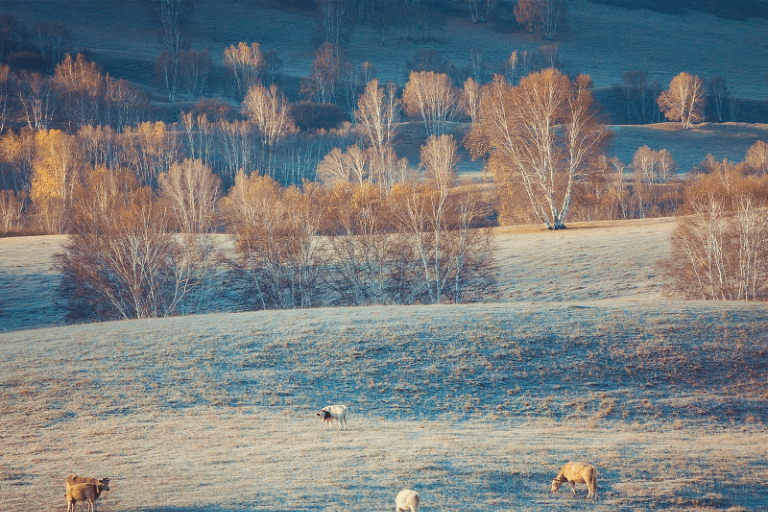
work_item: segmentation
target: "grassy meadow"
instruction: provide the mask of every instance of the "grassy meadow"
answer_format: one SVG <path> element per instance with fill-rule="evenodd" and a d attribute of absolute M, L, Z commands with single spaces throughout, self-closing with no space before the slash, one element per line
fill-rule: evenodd
<path fill-rule="evenodd" d="M 206 314 L 176 318 L 58 326 L 50 264 L 61 237 L 10 238 L 0 241 L 0 273 L 26 276 L 18 282 L 4 278 L 0 342 L 0 491 L 10 510 L 63 511 L 64 476 L 71 473 L 108 476 L 113 480 L 98 502 L 99 511 L 199 511 L 391 510 L 397 491 L 407 486 L 420 492 L 423 510 L 467 509 L 509 511 L 589 510 L 699 510 L 760 511 L 768 501 L 768 438 L 765 382 L 768 365 L 768 310 L 765 305 L 678 301 L 663 295 L 655 264 L 666 252 L 673 221 L 657 220 L 577 226 L 555 235 L 538 230 L 498 229 L 495 236 L 500 280 L 496 301 L 485 304 L 399 307 L 393 306 Z M 553 496 L 547 485 L 567 460 L 586 460 L 598 467 L 598 502 L 587 502 L 584 485 L 573 498 L 566 486 Z M 325 430 L 315 411 L 332 402 L 350 406 L 348 431 Z M 14 322 L 19 301 L 30 307 L 37 296 L 41 328 Z M 12 289 L 26 281 L 26 294 Z"/>
<path fill-rule="evenodd" d="M 358 511 L 393 510 L 396 493 L 407 486 L 420 492 L 423 511 L 462 510 L 504 512 L 592 511 L 761 512 L 768 508 L 768 307 L 764 304 L 683 301 L 664 293 L 659 263 L 668 253 L 675 219 L 569 224 L 569 230 L 550 233 L 537 226 L 495 228 L 493 237 L 499 289 L 482 304 L 241 312 L 236 297 L 224 294 L 194 315 L 162 319 L 66 325 L 53 255 L 61 251 L 65 236 L 0 238 L 0 500 L 9 511 L 42 512 L 65 511 L 65 477 L 72 473 L 112 479 L 96 506 L 100 512 Z M 766 20 L 728 21 L 695 11 L 678 17 L 571 0 L 568 28 L 557 41 L 563 70 L 589 74 L 599 89 L 617 85 L 626 71 L 645 70 L 665 85 L 679 72 L 726 77 L 732 97 L 765 98 Z M 112 75 L 152 88 L 152 68 L 162 47 L 144 1 L 0 0 L 0 13 L 11 12 L 24 23 L 61 21 L 72 33 L 72 43 Z M 194 50 L 208 49 L 220 67 L 223 49 L 240 41 L 257 42 L 283 59 L 281 86 L 297 101 L 299 79 L 309 74 L 317 43 L 312 15 L 266 1 L 198 0 L 188 30 Z M 350 32 L 344 49 L 356 65 L 371 61 L 380 80 L 406 81 L 406 63 L 417 50 L 429 50 L 467 67 L 472 49 L 495 65 L 507 59 L 513 50 L 534 52 L 546 42 L 510 22 L 511 3 L 502 2 L 504 17 L 479 26 L 449 10 L 435 13 L 436 37 L 415 43 L 395 28 L 384 33 L 359 25 Z M 738 162 L 756 139 L 768 140 L 766 125 L 705 123 L 685 132 L 675 122 L 647 126 L 612 126 L 616 135 L 609 154 L 629 163 L 637 147 L 667 148 L 685 173 L 709 154 Z M 588 502 L 583 484 L 573 498 L 567 485 L 552 495 L 548 484 L 568 460 L 590 461 L 598 470 L 598 501 Z M 334 402 L 349 406 L 349 431 L 325 430 L 315 411 Z M 397 152 L 417 164 L 420 128 L 411 122 Z M 483 165 L 462 154 L 461 174 L 481 173 Z M 231 247 L 231 238 L 217 234 L 221 247 Z"/>

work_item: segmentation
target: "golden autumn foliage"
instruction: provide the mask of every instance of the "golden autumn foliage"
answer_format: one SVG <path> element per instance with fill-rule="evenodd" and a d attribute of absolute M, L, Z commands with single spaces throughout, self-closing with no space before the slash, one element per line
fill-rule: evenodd
<path fill-rule="evenodd" d="M 70 235 L 65 247 L 65 253 L 57 256 L 57 264 L 62 274 L 61 294 L 67 298 L 70 319 L 102 318 L 125 319 L 167 316 L 183 311 L 194 311 L 194 301 L 212 268 L 214 249 L 206 239 L 199 237 L 179 237 L 173 233 L 170 216 L 164 202 L 156 198 L 150 187 L 141 187 L 133 173 L 96 167 L 75 187 L 70 216 Z"/>
<path fill-rule="evenodd" d="M 193 159 L 186 159 L 179 163 L 173 163 L 168 172 L 160 175 L 158 179 L 161 196 L 165 199 L 177 227 L 182 233 L 206 233 L 212 231 L 217 225 L 216 203 L 220 194 L 221 179 L 212 173 L 210 168 L 206 167 L 201 160 Z"/>
<path fill-rule="evenodd" d="M 460 92 L 452 86 L 446 74 L 429 71 L 412 71 L 403 91 L 402 100 L 405 112 L 412 117 L 421 119 L 428 134 L 438 136 L 445 134 L 447 130 L 447 123 L 452 120 L 458 111 Z"/>
<path fill-rule="evenodd" d="M 221 203 L 222 212 L 229 230 L 236 235 L 236 248 L 239 255 L 239 268 L 249 284 L 256 307 L 261 309 L 307 307 L 316 305 L 317 284 L 322 263 L 322 254 L 318 249 L 324 216 L 324 192 L 319 184 L 305 183 L 303 190 L 293 186 L 285 189 L 270 177 L 240 172 L 235 178 L 235 183 Z"/>
<path fill-rule="evenodd" d="M 768 300 L 768 284 L 765 277 L 768 273 L 768 180 L 766 176 L 744 175 L 741 169 L 725 162 L 713 173 L 694 176 L 685 188 L 685 199 L 672 240 L 672 251 L 664 266 L 667 287 L 672 292 L 694 299 L 719 300 Z"/>
<path fill-rule="evenodd" d="M 572 81 L 556 69 L 551 68 L 529 75 L 521 80 L 518 86 L 512 87 L 500 76 L 484 87 L 477 122 L 473 124 L 465 143 L 474 158 L 489 156 L 489 166 L 499 184 L 501 201 L 520 201 L 518 197 L 505 196 L 506 191 L 518 194 L 522 191 L 530 205 L 532 216 L 549 229 L 563 229 L 570 206 L 574 187 L 578 177 L 588 172 L 592 160 L 601 155 L 610 135 L 594 104 L 589 77 L 581 75 Z M 508 207 L 501 205 L 500 211 Z"/>
<path fill-rule="evenodd" d="M 685 129 L 689 129 L 694 123 L 701 122 L 704 118 L 704 109 L 706 102 L 704 82 L 697 76 L 693 76 L 686 72 L 682 72 L 673 78 L 668 89 L 660 94 L 657 101 L 660 108 L 667 119 L 674 121 L 680 121 Z"/>
<path fill-rule="evenodd" d="M 36 131 L 35 136 L 36 153 L 33 162 L 30 197 L 34 201 L 46 198 L 60 198 L 66 200 L 69 196 L 73 185 L 78 179 L 83 166 L 80 150 L 75 137 L 60 130 L 52 130 L 48 131 Z"/>

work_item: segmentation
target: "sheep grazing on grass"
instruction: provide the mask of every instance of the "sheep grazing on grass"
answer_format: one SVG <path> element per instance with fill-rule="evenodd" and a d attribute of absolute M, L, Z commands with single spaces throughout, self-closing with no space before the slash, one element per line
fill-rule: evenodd
<path fill-rule="evenodd" d="M 412 490 L 404 489 L 397 494 L 396 501 L 396 512 L 418 512 L 420 501 L 418 493 Z"/>
<path fill-rule="evenodd" d="M 103 483 L 96 484 L 88 483 L 84 483 L 80 484 L 76 484 L 68 487 L 65 495 L 67 503 L 67 512 L 74 512 L 76 503 L 78 501 L 89 502 L 90 512 L 94 512 L 95 502 L 99 497 L 102 491 L 107 489 Z"/>
<path fill-rule="evenodd" d="M 587 500 L 591 497 L 595 500 L 597 499 L 597 470 L 591 465 L 580 462 L 568 462 L 563 467 L 557 476 L 552 482 L 551 491 L 556 492 L 565 481 L 569 482 L 574 495 L 576 495 L 575 486 L 576 483 L 587 485 L 589 490 Z"/>
<path fill-rule="evenodd" d="M 338 430 L 341 430 L 341 424 L 344 423 L 344 429 L 347 430 L 347 423 L 346 419 L 347 407 L 343 405 L 331 405 L 323 408 L 317 415 L 327 423 L 327 427 L 328 429 L 332 428 L 332 423 L 334 419 L 338 422 Z"/>
<path fill-rule="evenodd" d="M 84 477 L 72 474 L 74 475 L 69 475 L 66 479 L 66 484 L 68 488 L 74 485 L 81 484 L 89 483 L 94 485 L 103 484 L 103 490 L 110 490 L 108 484 L 110 479 L 106 478 L 98 479 L 94 477 Z"/>

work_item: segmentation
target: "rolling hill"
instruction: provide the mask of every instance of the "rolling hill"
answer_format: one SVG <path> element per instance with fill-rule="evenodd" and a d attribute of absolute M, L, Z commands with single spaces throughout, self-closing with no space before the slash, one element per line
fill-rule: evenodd
<path fill-rule="evenodd" d="M 54 237 L 4 239 L 0 245 L 4 332 L 0 336 L 0 491 L 10 508 L 46 512 L 63 507 L 64 477 L 70 473 L 110 476 L 111 488 L 99 500 L 99 510 L 166 511 L 377 509 L 389 507 L 402 486 L 419 490 L 425 510 L 453 507 L 498 510 L 739 510 L 760 511 L 768 498 L 763 482 L 768 474 L 765 373 L 768 363 L 768 310 L 765 305 L 682 301 L 664 296 L 655 263 L 666 254 L 673 220 L 581 225 L 560 233 L 509 229 L 495 233 L 500 281 L 499 297 L 486 304 L 399 307 L 393 306 L 204 314 L 177 318 L 57 326 L 50 260 L 62 239 Z M 552 496 L 547 487 L 563 462 L 585 458 L 599 469 L 597 504 L 561 493 Z M 350 406 L 349 431 L 325 431 L 314 411 L 331 402 Z"/>

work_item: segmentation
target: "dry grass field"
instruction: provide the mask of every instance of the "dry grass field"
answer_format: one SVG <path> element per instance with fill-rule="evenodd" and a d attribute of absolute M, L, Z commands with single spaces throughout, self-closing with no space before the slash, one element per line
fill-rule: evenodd
<path fill-rule="evenodd" d="M 97 505 L 100 511 L 204 511 L 391 510 L 396 492 L 407 486 L 421 493 L 423 510 L 463 509 L 509 511 L 591 510 L 605 512 L 651 510 L 762 511 L 768 501 L 768 393 L 764 390 L 768 363 L 768 309 L 765 305 L 678 301 L 664 296 L 655 262 L 665 255 L 675 220 L 656 220 L 574 226 L 563 232 L 507 228 L 495 233 L 500 282 L 499 296 L 488 304 L 221 313 L 165 319 L 59 326 L 50 257 L 61 245 L 59 236 L 0 239 L 0 293 L 3 299 L 0 334 L 0 491 L 9 510 L 63 511 L 64 477 L 71 473 L 108 476 L 113 480 Z M 586 460 L 598 467 L 598 502 L 587 502 L 584 485 L 573 498 L 566 486 L 553 496 L 548 484 L 566 460 Z M 330 402 L 349 405 L 349 431 L 326 431 L 314 412 Z"/>
<path fill-rule="evenodd" d="M 96 506 L 100 512 L 358 511 L 393 510 L 396 492 L 406 487 L 419 491 L 424 512 L 455 509 L 502 512 L 592 511 L 596 512 L 691 511 L 763 512 L 768 509 L 768 311 L 766 304 L 685 301 L 665 295 L 658 262 L 667 255 L 675 219 L 582 224 L 554 233 L 535 227 L 495 229 L 494 238 L 499 290 L 483 304 L 239 312 L 231 296 L 209 303 L 200 315 L 150 320 L 66 325 L 52 256 L 62 249 L 63 236 L 0 238 L 0 501 L 8 511 L 42 512 L 65 511 L 64 480 L 69 473 L 112 478 Z M 570 0 L 569 31 L 557 41 L 564 69 L 590 74 L 597 88 L 616 85 L 627 70 L 645 70 L 666 85 L 678 72 L 726 76 L 733 97 L 765 98 L 768 63 L 766 20 L 731 21 L 693 12 L 683 17 L 617 9 L 580 0 Z M 160 44 L 142 0 L 0 0 L 0 14 L 10 12 L 26 23 L 61 21 L 73 34 L 73 48 L 83 48 L 112 75 L 149 86 Z M 223 48 L 241 41 L 256 41 L 281 57 L 287 83 L 308 75 L 314 52 L 313 19 L 299 11 L 277 9 L 268 1 L 198 0 L 190 30 L 194 49 L 208 48 L 219 64 Z M 392 32 L 384 45 L 375 31 L 357 26 L 345 47 L 353 63 L 373 62 L 380 79 L 406 82 L 406 62 L 418 49 L 431 49 L 460 66 L 468 65 L 470 49 L 481 51 L 488 62 L 502 62 L 513 50 L 534 52 L 545 42 L 506 22 L 472 25 L 467 17 L 444 16 L 442 36 L 416 44 Z M 767 140 L 766 125 L 705 124 L 687 132 L 667 123 L 649 126 L 616 126 L 612 154 L 629 163 L 637 147 L 668 148 L 684 173 L 708 154 L 738 162 L 755 139 Z M 548 486 L 564 462 L 586 460 L 598 469 L 598 501 L 588 502 L 583 484 L 574 498 L 566 485 L 553 495 Z M 315 411 L 334 402 L 349 406 L 349 431 L 325 430 Z M 477 173 L 482 165 L 463 156 L 461 172 Z M 417 141 L 400 146 L 412 161 L 419 156 Z"/>

